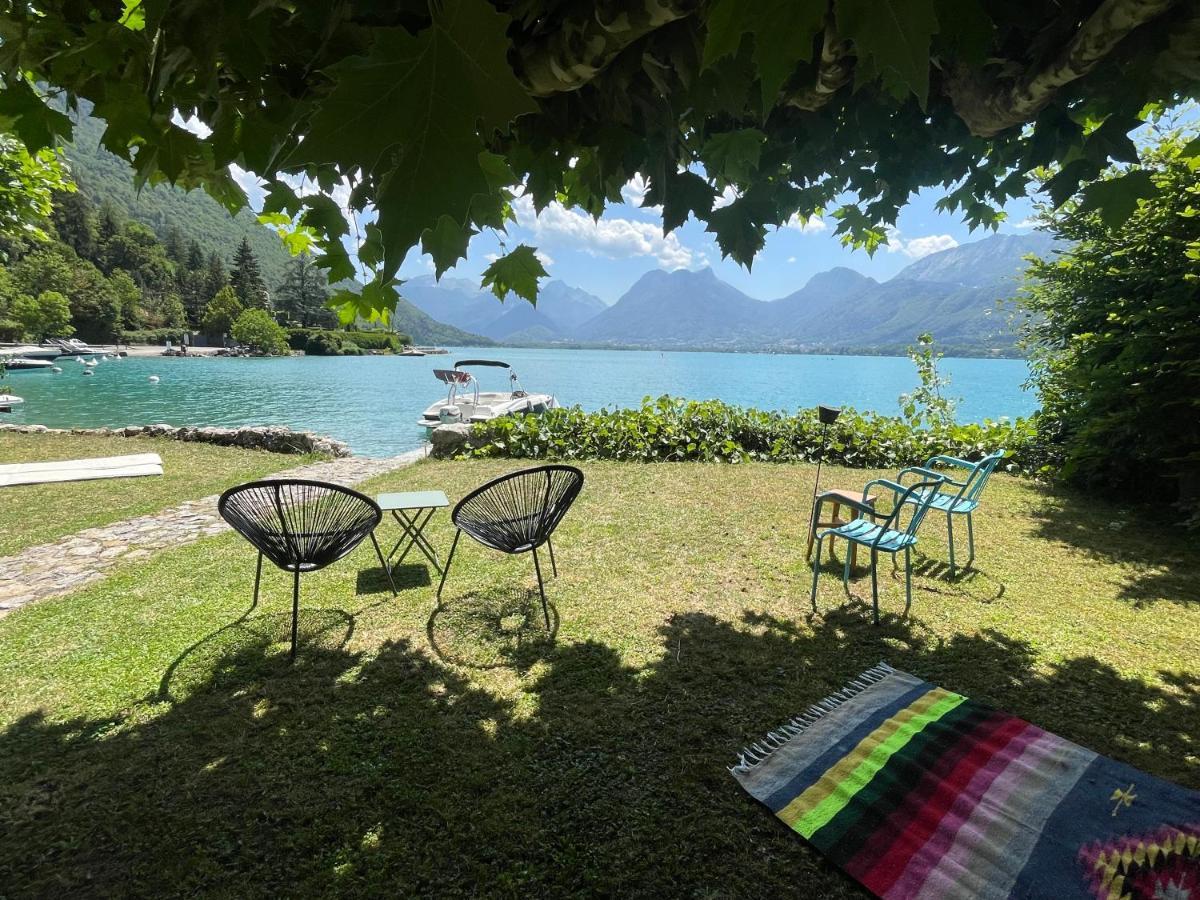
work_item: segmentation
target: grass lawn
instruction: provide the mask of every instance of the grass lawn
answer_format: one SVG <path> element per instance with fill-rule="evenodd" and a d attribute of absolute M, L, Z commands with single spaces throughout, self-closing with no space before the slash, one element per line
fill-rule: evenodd
<path fill-rule="evenodd" d="M 342 563 L 303 579 L 300 658 L 287 666 L 291 577 L 271 569 L 258 607 L 251 607 L 254 555 L 241 539 L 227 534 L 160 555 L 68 597 L 37 603 L 0 620 L 0 880 L 6 895 L 433 896 L 860 896 L 858 889 L 742 792 L 727 770 L 740 748 L 880 660 L 1025 717 L 1074 741 L 1190 787 L 1200 787 L 1200 561 L 1192 538 L 1146 524 L 1129 510 L 1062 495 L 1002 475 L 993 478 L 977 525 L 978 571 L 952 582 L 944 576 L 944 521 L 932 517 L 923 529 L 912 614 L 902 619 L 903 583 L 884 568 L 881 627 L 869 624 L 869 579 L 858 578 L 848 603 L 832 565 L 822 577 L 817 616 L 810 611 L 803 542 L 812 467 L 593 464 L 582 496 L 555 538 L 561 577 L 549 583 L 554 637 L 544 631 L 529 558 L 505 558 L 464 540 L 440 607 L 425 566 L 405 566 L 399 599 L 390 596 L 368 542 Z M 441 486 L 453 498 L 513 464 L 425 462 L 369 483 L 368 492 Z M 854 486 L 874 473 L 826 468 L 823 484 Z M 443 552 L 450 544 L 448 515 L 430 531 Z"/>
<path fill-rule="evenodd" d="M 318 457 L 279 454 L 163 439 L 0 433 L 0 464 L 150 453 L 159 453 L 164 465 L 164 476 L 154 477 L 0 487 L 0 556 L 11 555 L 25 547 L 45 543 L 80 530 L 162 510 L 186 501 L 217 493 L 233 484 L 303 464 Z"/>

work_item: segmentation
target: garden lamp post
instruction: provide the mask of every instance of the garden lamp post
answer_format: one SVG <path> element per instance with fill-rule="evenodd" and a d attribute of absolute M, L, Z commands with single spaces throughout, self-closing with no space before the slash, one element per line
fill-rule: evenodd
<path fill-rule="evenodd" d="M 827 449 L 827 432 L 829 425 L 835 423 L 841 412 L 840 408 L 818 405 L 818 417 L 822 427 L 822 431 L 820 453 L 818 457 L 818 466 L 814 483 L 810 520 L 810 531 L 816 520 L 816 500 L 819 489 L 819 481 L 823 459 Z"/>

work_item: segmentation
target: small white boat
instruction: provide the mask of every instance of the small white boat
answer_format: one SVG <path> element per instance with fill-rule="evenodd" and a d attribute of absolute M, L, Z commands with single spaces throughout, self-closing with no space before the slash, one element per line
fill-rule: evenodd
<path fill-rule="evenodd" d="M 98 365 L 97 360 L 93 359 L 88 360 L 84 361 L 84 365 L 89 368 L 93 368 Z"/>
<path fill-rule="evenodd" d="M 56 359 L 62 354 L 57 347 L 41 347 L 34 345 L 23 344 L 25 345 L 14 345 L 0 346 L 0 358 L 9 359 L 50 360 Z"/>
<path fill-rule="evenodd" d="M 73 338 L 68 339 L 58 338 L 56 339 L 49 339 L 45 342 L 44 349 L 49 350 L 53 349 L 57 355 L 82 356 L 95 355 L 105 352 L 100 349 L 94 348 L 79 339 Z"/>
<path fill-rule="evenodd" d="M 517 376 L 508 363 L 494 360 L 469 359 L 456 362 L 452 370 L 434 369 L 434 376 L 449 387 L 446 399 L 431 404 L 424 412 L 417 425 L 430 431 L 442 424 L 477 423 L 516 413 L 541 413 L 558 406 L 557 398 L 545 393 L 529 393 L 522 389 Z M 510 391 L 481 391 L 478 380 L 465 368 L 491 367 L 507 369 Z"/>
<path fill-rule="evenodd" d="M 54 364 L 51 360 L 43 359 L 16 357 L 18 358 L 6 358 L 0 361 L 8 372 L 14 372 L 42 370 L 54 369 Z"/>
<path fill-rule="evenodd" d="M 23 398 L 15 395 L 7 394 L 0 394 L 0 412 L 11 412 L 13 407 L 23 403 Z"/>

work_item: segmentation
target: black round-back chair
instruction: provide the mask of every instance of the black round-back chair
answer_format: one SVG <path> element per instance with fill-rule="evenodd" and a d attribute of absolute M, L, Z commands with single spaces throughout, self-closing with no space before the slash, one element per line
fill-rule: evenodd
<path fill-rule="evenodd" d="M 549 550 L 553 574 L 558 577 L 551 536 L 583 488 L 584 476 L 580 469 L 565 465 L 544 465 L 507 474 L 488 482 L 465 496 L 455 507 L 451 515 L 456 531 L 438 590 L 439 599 L 460 537 L 465 532 L 481 544 L 507 554 L 532 553 L 547 629 L 551 625 L 537 551 L 544 543 Z"/>
<path fill-rule="evenodd" d="M 300 573 L 319 570 L 346 556 L 366 537 L 370 537 L 395 596 L 396 588 L 374 533 L 382 518 L 382 510 L 371 498 L 341 485 L 301 479 L 280 479 L 251 482 L 226 490 L 217 501 L 219 514 L 259 551 L 253 598 L 257 603 L 264 555 L 280 569 L 293 573 L 293 606 L 290 656 L 294 660 L 297 642 Z"/>

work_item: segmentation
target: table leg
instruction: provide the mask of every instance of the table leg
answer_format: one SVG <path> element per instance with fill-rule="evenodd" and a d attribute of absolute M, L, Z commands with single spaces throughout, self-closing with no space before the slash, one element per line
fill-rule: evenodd
<path fill-rule="evenodd" d="M 436 507 L 424 511 L 424 517 L 420 509 L 410 517 L 402 510 L 393 510 L 393 517 L 405 533 L 397 542 L 388 557 L 390 562 L 391 558 L 404 542 L 406 536 L 410 540 L 398 559 L 390 565 L 392 569 L 401 564 L 414 546 L 422 552 L 437 572 L 442 573 L 442 568 L 438 560 L 436 550 L 424 536 L 423 531 L 433 517 Z"/>

